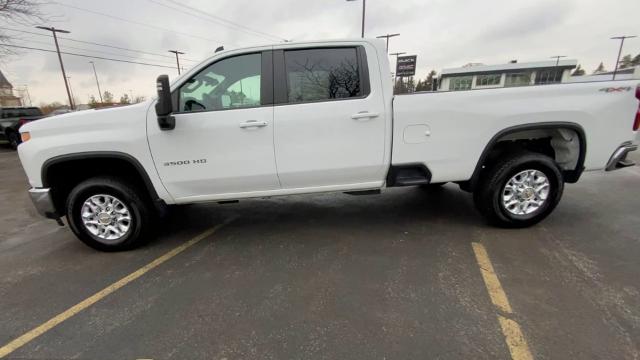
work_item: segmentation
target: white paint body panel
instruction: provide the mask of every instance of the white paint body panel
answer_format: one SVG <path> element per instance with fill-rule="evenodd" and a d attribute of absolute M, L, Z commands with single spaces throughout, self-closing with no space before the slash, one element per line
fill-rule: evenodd
<path fill-rule="evenodd" d="M 584 128 L 587 144 L 587 152 L 584 167 L 588 170 L 599 170 L 604 168 L 611 155 L 622 142 L 633 140 L 636 134 L 632 130 L 633 120 L 639 105 L 633 94 L 639 81 L 618 81 L 575 84 L 564 84 L 450 92 L 420 93 L 396 96 L 394 100 L 394 131 L 393 164 L 422 163 L 431 170 L 433 182 L 464 181 L 470 178 L 483 151 L 494 135 L 507 128 L 519 125 L 549 122 L 563 122 L 576 124 Z M 406 143 L 404 129 L 420 124 L 430 127 L 429 136 L 425 136 L 426 141 L 419 143 Z M 631 91 L 605 93 L 599 89 L 609 87 L 631 87 Z"/>
<path fill-rule="evenodd" d="M 587 140 L 586 169 L 592 170 L 602 169 L 615 149 L 623 142 L 637 139 L 637 132 L 632 132 L 632 122 L 639 105 L 632 91 L 602 93 L 599 89 L 610 87 L 637 87 L 638 81 L 626 81 L 549 85 L 453 92 L 423 93 L 393 97 L 389 64 L 382 40 L 355 40 L 291 43 L 221 52 L 201 63 L 174 81 L 172 91 L 201 69 L 224 56 L 271 49 L 323 46 L 362 45 L 366 49 L 371 91 L 367 98 L 291 105 L 282 105 L 176 115 L 176 129 L 162 132 L 157 125 L 153 101 L 119 108 L 70 113 L 26 124 L 20 130 L 30 132 L 32 139 L 19 146 L 20 158 L 32 187 L 42 187 L 41 169 L 47 160 L 67 154 L 107 151 L 129 154 L 142 165 L 158 195 L 169 204 L 320 192 L 383 188 L 389 165 L 424 164 L 431 170 L 433 182 L 464 181 L 470 178 L 483 151 L 494 135 L 511 126 L 549 122 L 569 122 L 584 127 Z M 238 124 L 248 120 L 266 121 L 269 125 L 256 129 L 241 129 Z M 164 162 L 206 159 L 206 163 L 188 166 L 165 166 Z M 379 115 L 372 118 L 354 119 L 350 116 L 364 111 Z"/>
<path fill-rule="evenodd" d="M 259 107 L 255 108 L 175 114 L 176 128 L 169 131 L 160 130 L 156 123 L 155 109 L 150 109 L 148 115 L 148 138 L 158 172 L 167 190 L 179 201 L 205 199 L 218 194 L 273 190 L 280 189 L 276 168 L 273 145 L 273 107 Z M 241 128 L 239 124 L 252 120 L 268 123 L 265 127 L 249 128 Z M 171 165 L 170 162 L 188 161 L 190 165 Z M 205 163 L 197 162 L 206 158 Z"/>

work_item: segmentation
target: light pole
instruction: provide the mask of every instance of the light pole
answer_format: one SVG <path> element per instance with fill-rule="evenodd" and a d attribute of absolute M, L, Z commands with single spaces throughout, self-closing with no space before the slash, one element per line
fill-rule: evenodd
<path fill-rule="evenodd" d="M 362 0 L 362 20 L 361 33 L 361 37 L 364 38 L 365 20 L 365 14 L 366 4 L 366 0 Z M 349 2 L 356 1 L 358 0 L 345 0 Z"/>
<path fill-rule="evenodd" d="M 167 52 L 174 53 L 176 57 L 176 58 L 178 73 L 179 76 L 181 74 L 180 70 L 179 57 L 180 54 L 186 54 L 183 52 L 181 52 L 177 50 L 170 50 Z"/>
<path fill-rule="evenodd" d="M 99 82 L 97 74 L 95 67 L 95 65 L 93 61 L 88 62 L 92 64 L 92 65 L 95 77 L 98 90 L 99 93 L 100 103 L 103 103 L 102 94 L 99 84 Z"/>
<path fill-rule="evenodd" d="M 552 56 L 549 58 L 555 58 L 556 60 L 554 77 L 554 81 L 557 75 L 559 63 L 560 58 L 563 58 L 568 56 L 560 55 L 555 55 L 557 56 Z M 562 77 L 562 75 L 560 80 L 561 82 Z M 536 77 L 537 79 L 537 74 Z"/>
<path fill-rule="evenodd" d="M 71 109 L 74 110 L 74 106 L 67 79 L 59 47 L 57 39 L 56 33 L 70 33 L 70 31 L 63 30 L 61 29 L 57 29 L 53 27 L 37 26 L 36 28 L 52 32 L 56 48 L 57 53 L 59 60 L 64 81 Z"/>
<path fill-rule="evenodd" d="M 634 35 L 632 36 L 622 35 L 624 36 L 618 36 L 610 38 L 612 39 L 621 40 L 618 54 L 614 69 L 613 76 L 612 80 L 615 80 L 619 64 L 623 46 L 624 44 L 625 39 L 638 37 Z"/>
<path fill-rule="evenodd" d="M 401 34 L 397 33 L 393 33 L 395 34 L 388 34 L 375 37 L 378 38 L 386 38 L 386 50 L 388 53 L 389 47 L 389 38 L 398 36 Z"/>

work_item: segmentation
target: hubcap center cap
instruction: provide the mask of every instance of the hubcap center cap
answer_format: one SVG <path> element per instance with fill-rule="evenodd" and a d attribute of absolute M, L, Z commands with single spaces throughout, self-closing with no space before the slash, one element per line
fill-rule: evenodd
<path fill-rule="evenodd" d="M 106 225 L 111 223 L 111 216 L 107 213 L 103 212 L 98 215 L 98 220 L 101 224 Z"/>
<path fill-rule="evenodd" d="M 531 188 L 526 188 L 522 191 L 521 196 L 524 200 L 530 200 L 534 197 L 535 193 L 533 189 Z"/>

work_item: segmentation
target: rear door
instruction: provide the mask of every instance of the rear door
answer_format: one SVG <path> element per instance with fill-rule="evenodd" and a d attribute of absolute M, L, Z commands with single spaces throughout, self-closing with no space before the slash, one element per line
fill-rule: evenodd
<path fill-rule="evenodd" d="M 283 189 L 294 189 L 315 187 L 336 188 L 368 188 L 381 186 L 386 170 L 384 166 L 386 117 L 385 104 L 380 86 L 371 86 L 369 74 L 373 71 L 379 73 L 376 62 L 370 67 L 367 60 L 367 53 L 362 45 L 274 50 L 274 67 L 275 95 L 274 119 L 275 123 L 274 140 L 278 175 Z"/>

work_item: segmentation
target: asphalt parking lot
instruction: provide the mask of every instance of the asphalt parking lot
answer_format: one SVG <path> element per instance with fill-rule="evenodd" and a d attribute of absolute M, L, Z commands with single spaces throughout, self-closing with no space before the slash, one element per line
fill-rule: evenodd
<path fill-rule="evenodd" d="M 454 359 L 526 359 L 529 353 L 535 359 L 640 359 L 640 167 L 609 173 L 587 173 L 579 184 L 567 185 L 562 203 L 550 218 L 529 230 L 507 230 L 488 227 L 474 211 L 470 195 L 451 185 L 433 191 L 411 188 L 392 189 L 376 196 L 321 195 L 245 201 L 227 205 L 194 205 L 175 209 L 162 225 L 160 238 L 135 251 L 107 254 L 94 251 L 75 239 L 67 228 L 37 217 L 26 194 L 27 182 L 15 153 L 0 145 L 0 349 L 38 326 L 45 331 L 12 349 L 6 358 L 29 359 Z M 176 248 L 184 250 L 87 306 L 87 299 Z M 56 317 L 77 304 L 86 304 L 72 316 Z M 216 225 L 215 231 L 195 242 L 188 242 Z M 508 312 L 499 302 L 508 300 Z M 44 327 L 51 318 L 61 320 Z"/>

